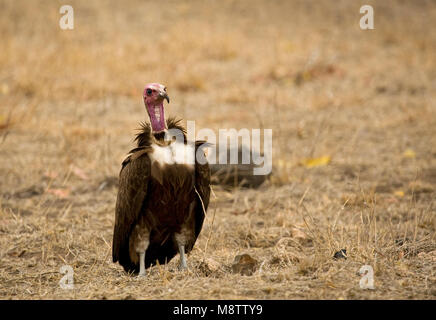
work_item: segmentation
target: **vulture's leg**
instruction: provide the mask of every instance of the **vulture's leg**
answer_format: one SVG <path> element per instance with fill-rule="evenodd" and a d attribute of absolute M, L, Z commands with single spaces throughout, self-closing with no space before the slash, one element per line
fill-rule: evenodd
<path fill-rule="evenodd" d="M 145 251 L 139 253 L 140 270 L 138 276 L 143 277 L 146 275 L 145 272 Z"/>
<path fill-rule="evenodd" d="M 184 270 L 188 269 L 187 268 L 187 262 L 185 252 L 185 246 L 183 245 L 179 245 L 180 261 L 179 269 Z"/>
<path fill-rule="evenodd" d="M 135 252 L 137 255 L 139 259 L 139 266 L 140 268 L 138 276 L 143 277 L 145 276 L 145 254 L 150 242 L 149 240 L 150 236 L 150 232 L 148 228 L 143 224 L 141 222 L 135 226 L 135 229 L 133 235 Z"/>
<path fill-rule="evenodd" d="M 186 270 L 187 268 L 187 262 L 185 252 L 185 246 L 186 238 L 183 233 L 176 233 L 174 238 L 175 238 L 176 243 L 177 243 L 180 256 L 180 260 L 179 269 L 182 270 Z"/>

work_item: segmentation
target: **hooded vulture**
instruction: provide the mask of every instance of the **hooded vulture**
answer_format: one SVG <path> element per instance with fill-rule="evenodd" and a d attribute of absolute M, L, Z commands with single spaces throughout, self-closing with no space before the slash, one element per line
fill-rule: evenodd
<path fill-rule="evenodd" d="M 168 263 L 178 252 L 180 256 L 180 269 L 187 269 L 186 256 L 192 249 L 201 230 L 209 202 L 210 192 L 210 171 L 208 163 L 204 161 L 197 161 L 197 151 L 204 156 L 203 147 L 208 146 L 205 141 L 188 142 L 186 138 L 186 130 L 181 126 L 180 121 L 172 118 L 165 121 L 163 104 L 165 100 L 169 101 L 165 86 L 152 82 L 145 87 L 142 97 L 151 123 L 143 123 L 140 133 L 136 137 L 137 147 L 131 151 L 123 162 L 119 177 L 119 188 L 116 202 L 112 252 L 114 262 L 119 262 L 127 272 L 145 276 L 145 269 L 158 263 L 163 264 Z M 181 139 L 168 139 L 168 131 L 181 133 Z"/>

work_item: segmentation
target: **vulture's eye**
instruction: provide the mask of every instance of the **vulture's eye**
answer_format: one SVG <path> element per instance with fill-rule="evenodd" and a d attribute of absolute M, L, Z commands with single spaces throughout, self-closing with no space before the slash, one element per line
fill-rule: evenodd
<path fill-rule="evenodd" d="M 146 92 L 146 93 L 149 97 L 152 93 L 152 89 L 147 89 Z"/>

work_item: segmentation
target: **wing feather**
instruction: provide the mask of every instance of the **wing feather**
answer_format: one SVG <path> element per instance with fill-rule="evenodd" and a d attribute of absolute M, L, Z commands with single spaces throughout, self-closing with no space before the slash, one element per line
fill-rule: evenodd
<path fill-rule="evenodd" d="M 150 160 L 147 154 L 150 148 L 142 148 L 127 157 L 123 164 L 119 178 L 119 188 L 116 203 L 112 253 L 113 257 L 113 263 L 118 261 L 125 267 L 130 264 L 129 249 L 129 237 L 132 230 L 138 220 L 142 206 L 146 198 L 151 173 Z"/>

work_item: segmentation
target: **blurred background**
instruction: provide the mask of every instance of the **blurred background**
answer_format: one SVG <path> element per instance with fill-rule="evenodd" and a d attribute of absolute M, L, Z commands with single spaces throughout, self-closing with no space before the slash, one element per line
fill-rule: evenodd
<path fill-rule="evenodd" d="M 73 265 L 85 290 L 75 294 L 83 298 L 124 297 L 124 291 L 112 280 L 122 275 L 121 270 L 109 261 L 117 180 L 121 161 L 134 145 L 133 138 L 140 121 L 148 120 L 142 101 L 142 89 L 147 82 L 158 82 L 166 85 L 171 99 L 165 114 L 196 121 L 197 128 L 269 128 L 273 129 L 273 173 L 269 180 L 256 190 L 216 188 L 216 215 L 215 226 L 208 220 L 193 261 L 202 261 L 208 235 L 213 238 L 208 245 L 220 267 L 215 272 L 226 277 L 235 252 L 244 248 L 264 264 L 264 272 L 290 275 L 283 278 L 242 280 L 240 286 L 207 277 L 203 291 L 179 291 L 178 276 L 169 280 L 170 292 L 155 287 L 131 295 L 135 297 L 246 298 L 352 298 L 364 295 L 345 280 L 355 273 L 354 266 L 332 286 L 325 286 L 337 266 L 329 260 L 334 252 L 345 246 L 358 263 L 372 261 L 375 249 L 385 254 L 386 262 L 399 257 L 393 240 L 409 238 L 414 249 L 434 253 L 434 199 L 436 184 L 436 1 L 265 1 L 261 0 L 181 1 L 31 1 L 1 0 L 0 8 L 0 280 L 8 285 L 0 289 L 1 297 L 56 297 L 69 294 L 57 288 L 59 266 L 66 263 Z M 415 274 L 407 283 L 392 284 L 393 298 L 430 297 L 436 293 Z M 59 8 L 66 3 L 74 8 L 74 30 L 61 30 Z M 360 30 L 360 9 L 365 3 L 374 7 L 374 30 Z M 284 244 L 280 240 L 293 235 L 296 229 L 306 245 Z M 86 279 L 90 271 L 107 282 L 106 287 L 94 286 Z M 434 261 L 427 257 L 420 269 L 434 278 Z M 303 278 L 314 273 L 317 280 L 307 288 Z M 378 269 L 379 275 L 395 274 L 391 266 Z M 299 213 L 304 199 L 311 218 Z M 163 281 L 159 274 L 153 274 L 149 283 Z M 387 297 L 380 291 L 364 297 Z M 338 210 L 348 210 L 349 215 L 337 216 Z M 222 282 L 214 288 L 214 280 Z"/>

